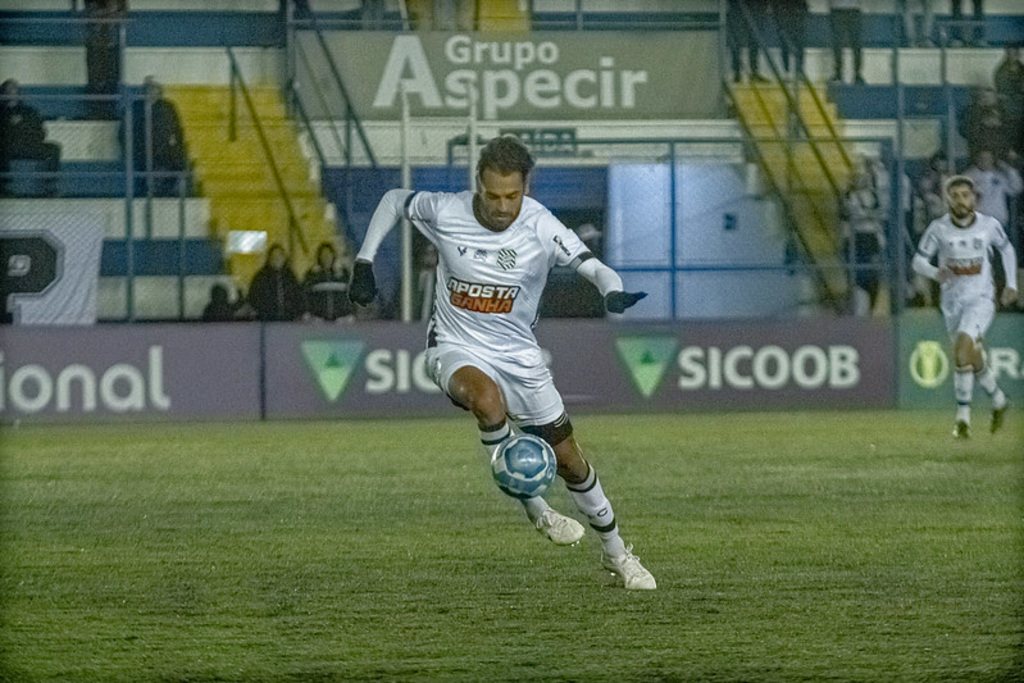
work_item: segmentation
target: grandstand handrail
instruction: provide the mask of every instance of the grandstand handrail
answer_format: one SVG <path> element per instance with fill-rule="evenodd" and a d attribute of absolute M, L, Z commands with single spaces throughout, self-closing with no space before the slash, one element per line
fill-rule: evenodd
<path fill-rule="evenodd" d="M 314 13 L 310 12 L 307 20 L 296 20 L 289 16 L 288 29 L 289 33 L 297 29 L 294 27 L 308 22 L 323 53 L 333 80 L 339 91 L 344 101 L 346 127 L 354 125 L 358 137 L 373 168 L 378 166 L 369 139 L 355 110 L 352 101 L 333 54 L 328 47 L 320 25 Z M 347 163 L 351 164 L 350 146 L 346 147 Z"/>
<path fill-rule="evenodd" d="M 235 139 L 235 132 L 237 115 L 234 107 L 236 85 L 242 94 L 264 152 L 276 186 L 284 202 L 289 219 L 289 253 L 294 253 L 294 243 L 296 236 L 304 254 L 309 254 L 310 250 L 300 225 L 289 194 L 285 185 L 269 142 L 267 138 L 258 114 L 231 47 L 226 48 L 231 71 L 231 110 L 229 118 L 229 139 Z"/>
<path fill-rule="evenodd" d="M 347 164 L 352 164 L 351 143 L 351 127 L 346 118 L 346 141 L 342 141 L 336 127 L 332 124 L 330 129 L 338 150 L 343 152 Z M 292 101 L 299 107 L 303 119 L 308 129 L 312 132 L 311 122 L 299 95 L 296 79 L 292 78 L 287 86 L 288 92 L 294 96 Z M 329 113 L 331 109 L 321 88 L 315 79 L 309 79 L 312 84 L 312 89 L 321 107 Z M 305 49 L 300 42 L 296 41 L 297 53 L 301 58 L 303 63 L 308 71 L 312 72 L 313 68 Z M 324 155 L 320 153 L 321 162 L 324 162 Z M 317 151 L 320 152 L 319 142 L 317 142 Z"/>
<path fill-rule="evenodd" d="M 796 211 L 787 192 L 777 184 L 771 173 L 764 173 L 763 176 L 770 186 L 773 194 L 780 202 L 787 224 L 791 226 L 797 225 Z M 809 258 L 813 265 L 808 266 L 814 275 L 820 298 L 825 299 L 830 299 L 828 283 L 823 270 L 826 264 L 818 264 L 815 259 Z M 741 130 L 747 143 L 747 148 L 757 159 L 759 167 L 768 168 L 768 163 L 752 133 L 746 126 L 741 125 Z M 788 233 L 793 235 L 799 244 L 806 259 L 811 253 L 811 249 L 802 232 L 796 229 L 791 228 Z M 792 165 L 792 155 L 787 146 L 783 145 L 787 158 L 787 165 Z M 732 94 L 732 89 L 726 88 L 727 92 Z M 821 221 L 820 216 L 815 216 L 816 220 Z M 832 302 L 835 306 L 840 302 Z"/>
<path fill-rule="evenodd" d="M 781 89 L 789 108 L 817 160 L 837 198 L 842 194 L 843 189 L 839 185 L 824 158 L 800 110 L 799 103 L 795 100 L 786 83 L 782 73 L 770 51 L 765 50 L 764 55 L 777 83 L 781 84 Z M 762 34 L 750 14 L 749 8 L 740 2 L 743 21 L 747 23 L 747 27 L 763 45 L 768 43 L 760 39 Z M 822 106 L 820 99 L 816 97 L 812 99 L 819 108 L 819 112 L 824 120 L 828 120 L 827 113 Z M 810 83 L 800 69 L 796 69 L 806 82 L 810 87 Z M 756 83 L 752 85 L 756 93 L 758 87 Z M 844 159 L 849 163 L 849 158 L 844 155 Z M 813 87 L 808 88 L 813 92 Z"/>

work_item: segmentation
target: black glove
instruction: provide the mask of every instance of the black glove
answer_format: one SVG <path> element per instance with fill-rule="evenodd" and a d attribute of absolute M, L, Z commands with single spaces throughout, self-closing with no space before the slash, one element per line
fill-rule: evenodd
<path fill-rule="evenodd" d="M 632 293 L 620 291 L 609 292 L 605 297 L 605 304 L 607 311 L 614 313 L 622 313 L 642 299 L 647 296 L 647 292 L 640 292 Z"/>
<path fill-rule="evenodd" d="M 352 276 L 348 292 L 349 297 L 351 301 L 361 306 L 368 306 L 374 301 L 377 291 L 371 262 L 356 260 L 353 266 Z"/>

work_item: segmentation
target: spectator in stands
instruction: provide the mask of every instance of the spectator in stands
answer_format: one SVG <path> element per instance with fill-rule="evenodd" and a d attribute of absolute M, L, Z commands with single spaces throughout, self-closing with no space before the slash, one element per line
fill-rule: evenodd
<path fill-rule="evenodd" d="M 930 223 L 945 214 L 948 210 L 943 189 L 949 176 L 947 156 L 940 150 L 930 157 L 927 166 L 915 180 L 913 188 L 912 228 L 911 232 L 915 247 Z M 939 299 L 939 283 L 920 274 L 912 271 L 911 282 L 913 293 L 913 301 L 915 305 L 930 306 Z"/>
<path fill-rule="evenodd" d="M 232 302 L 230 298 L 228 288 L 219 282 L 211 286 L 210 299 L 203 311 L 201 319 L 205 322 L 228 322 L 242 319 L 240 313 L 241 301 Z"/>
<path fill-rule="evenodd" d="M 934 0 L 897 0 L 898 9 L 902 15 L 904 31 L 904 39 L 906 47 L 931 47 L 935 45 L 932 36 L 934 15 L 932 4 Z M 917 30 L 917 7 L 921 9 L 922 22 L 920 31 Z"/>
<path fill-rule="evenodd" d="M 833 82 L 844 82 L 844 51 L 848 46 L 852 52 L 854 75 L 854 81 L 859 84 L 864 84 L 862 73 L 863 60 L 862 39 L 862 11 L 860 5 L 860 0 L 829 0 L 829 9 L 834 65 Z"/>
<path fill-rule="evenodd" d="M 999 159 L 990 149 L 982 149 L 977 151 L 973 159 L 973 164 L 963 172 L 974 182 L 977 196 L 976 211 L 993 217 L 1001 223 L 1015 248 L 1019 246 L 1018 231 L 1017 226 L 1011 224 L 1010 202 L 1024 190 L 1024 184 L 1020 173 L 1015 166 L 1018 160 L 1016 152 L 1010 151 L 1005 159 Z"/>
<path fill-rule="evenodd" d="M 986 44 L 985 35 L 983 0 L 972 0 L 973 10 L 972 20 L 963 20 L 962 0 L 951 0 L 952 20 L 953 24 L 950 33 L 952 45 L 982 46 Z"/>
<path fill-rule="evenodd" d="M 1020 54 L 1021 43 L 1013 43 L 1006 46 L 1003 59 L 995 70 L 993 79 L 995 87 L 1003 112 L 1006 117 L 1006 125 L 1009 129 L 1010 145 L 1019 154 L 1024 154 L 1024 65 L 1021 61 Z"/>
<path fill-rule="evenodd" d="M 772 0 L 769 6 L 774 14 L 779 31 L 781 54 L 784 71 L 798 77 L 803 71 L 805 47 L 806 43 L 806 26 L 809 13 L 808 0 Z"/>
<path fill-rule="evenodd" d="M 254 309 L 257 319 L 263 321 L 292 321 L 301 318 L 305 310 L 304 300 L 302 288 L 291 268 L 286 250 L 280 244 L 272 244 L 268 251 L 265 264 L 257 271 L 250 285 L 247 303 Z"/>
<path fill-rule="evenodd" d="M 177 196 L 180 192 L 181 173 L 187 169 L 187 158 L 180 121 L 175 105 L 164 97 L 162 87 L 151 75 L 144 79 L 144 97 L 132 102 L 133 159 L 136 174 L 145 174 L 144 179 L 149 182 L 137 186 L 137 194 L 150 194 L 154 196 Z"/>
<path fill-rule="evenodd" d="M 14 79 L 7 79 L 0 87 L 0 174 L 7 174 L 11 172 L 12 160 L 30 160 L 42 162 L 35 172 L 56 173 L 59 168 L 61 147 L 56 143 L 46 141 L 46 132 L 43 118 L 37 110 L 22 99 L 18 81 Z M 31 183 L 42 188 L 37 194 L 54 195 L 56 187 L 56 175 Z M 14 192 L 12 184 L 5 175 L 0 175 L 0 193 Z"/>
<path fill-rule="evenodd" d="M 1009 148 L 1009 135 L 1005 117 L 996 90 L 986 87 L 978 89 L 973 93 L 971 101 L 961 114 L 960 119 L 959 131 L 967 143 L 969 158 L 974 159 L 978 151 L 984 149 L 993 151 L 998 159 L 1004 157 Z"/>
<path fill-rule="evenodd" d="M 885 215 L 883 205 L 876 186 L 873 170 L 868 162 L 859 162 L 856 167 L 850 189 L 844 195 L 841 210 L 845 239 L 844 254 L 851 270 L 852 300 L 852 312 L 860 317 L 870 315 L 875 305 L 880 289 L 883 251 L 885 247 Z"/>
<path fill-rule="evenodd" d="M 326 242 L 319 244 L 316 262 L 307 272 L 303 281 L 308 312 L 315 317 L 328 321 L 333 321 L 343 318 L 348 318 L 353 314 L 352 305 L 348 295 L 349 269 L 339 257 L 333 244 Z"/>
<path fill-rule="evenodd" d="M 85 11 L 87 19 L 85 43 L 87 74 L 87 93 L 96 96 L 109 96 L 118 94 L 121 81 L 121 25 L 118 21 L 127 17 L 128 8 L 126 0 L 85 0 Z M 117 101 L 110 99 L 89 100 L 88 107 L 90 118 L 101 119 L 116 119 L 118 110 Z"/>
<path fill-rule="evenodd" d="M 726 13 L 727 34 L 731 58 L 732 74 L 734 83 L 741 83 L 744 77 L 743 62 L 743 52 L 746 51 L 749 79 L 754 82 L 768 82 L 760 73 L 759 66 L 760 50 L 756 30 L 756 24 L 763 15 L 757 3 L 744 3 L 740 0 L 729 0 Z M 744 4 L 748 11 L 744 14 Z"/>

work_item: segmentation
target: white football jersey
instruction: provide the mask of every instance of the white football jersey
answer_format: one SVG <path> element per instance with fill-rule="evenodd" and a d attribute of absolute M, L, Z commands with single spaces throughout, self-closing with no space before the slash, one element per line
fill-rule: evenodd
<path fill-rule="evenodd" d="M 434 310 L 430 324 L 428 343 L 454 343 L 487 350 L 524 365 L 534 365 L 541 362 L 540 350 L 533 333 L 541 298 L 550 269 L 556 265 L 567 265 L 588 250 L 581 240 L 537 201 L 525 196 L 518 217 L 505 231 L 494 232 L 480 225 L 473 213 L 473 191 L 459 193 L 417 192 L 407 201 L 406 216 L 436 248 L 438 253 Z"/>
<path fill-rule="evenodd" d="M 943 300 L 966 299 L 978 297 L 994 299 L 995 293 L 991 263 L 989 257 L 990 248 L 1001 249 L 1007 245 L 1008 238 L 1001 224 L 995 218 L 975 212 L 976 219 L 968 228 L 960 228 L 953 223 L 948 213 L 931 222 L 918 244 L 918 252 L 930 261 L 937 255 L 939 268 L 945 267 L 954 275 L 941 286 Z"/>

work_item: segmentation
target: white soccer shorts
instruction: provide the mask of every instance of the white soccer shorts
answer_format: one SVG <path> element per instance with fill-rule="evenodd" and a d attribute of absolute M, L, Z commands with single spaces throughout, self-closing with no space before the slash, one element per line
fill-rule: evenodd
<path fill-rule="evenodd" d="M 957 300 L 950 302 L 943 302 L 942 311 L 948 334 L 953 341 L 961 333 L 968 335 L 972 340 L 981 340 L 993 322 L 995 311 L 995 304 L 992 299 L 985 297 L 976 297 L 966 300 Z"/>
<path fill-rule="evenodd" d="M 463 367 L 470 366 L 477 368 L 494 380 L 503 394 L 509 416 L 518 426 L 537 426 L 552 423 L 565 412 L 563 401 L 555 386 L 550 371 L 543 365 L 525 367 L 514 363 L 504 362 L 499 358 L 487 358 L 465 347 L 448 344 L 442 344 L 427 349 L 425 359 L 427 375 L 447 394 L 450 380 L 456 371 Z"/>

